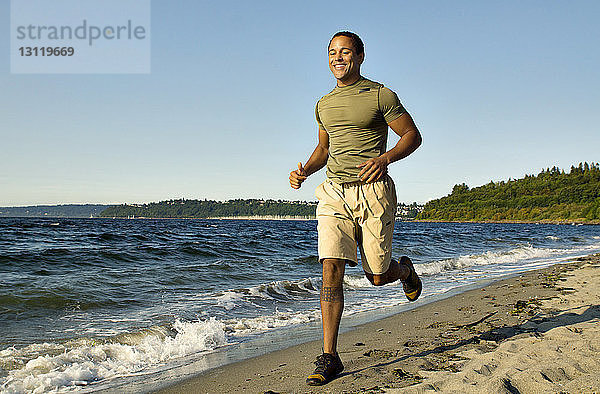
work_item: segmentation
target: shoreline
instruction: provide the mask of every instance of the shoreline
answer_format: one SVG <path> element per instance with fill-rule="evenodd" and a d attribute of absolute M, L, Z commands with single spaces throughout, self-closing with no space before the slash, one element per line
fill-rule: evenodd
<path fill-rule="evenodd" d="M 482 224 L 544 224 L 567 225 L 600 225 L 600 220 L 585 221 L 575 220 L 539 220 L 535 221 L 517 220 L 470 220 L 460 221 L 456 220 L 422 219 L 416 219 L 414 220 L 410 220 L 411 222 L 424 223 L 459 223 Z"/>
<path fill-rule="evenodd" d="M 316 220 L 316 217 L 292 216 L 229 216 L 227 217 L 182 217 L 178 218 L 162 217 L 95 217 L 90 219 L 99 219 L 122 220 L 270 220 L 277 221 L 290 220 L 305 221 Z"/>
<path fill-rule="evenodd" d="M 0 216 L 0 218 L 15 219 L 99 219 L 122 220 L 265 220 L 282 221 L 291 220 L 304 221 L 317 220 L 316 216 L 262 216 L 259 215 L 255 216 L 238 216 L 216 217 L 179 217 L 175 218 L 171 217 L 102 217 L 96 216 L 92 217 L 42 216 Z M 566 225 L 600 225 L 600 220 L 583 221 L 579 220 L 535 220 L 530 221 L 524 220 L 466 220 L 462 221 L 458 220 L 424 219 L 409 219 L 397 217 L 395 222 L 414 223 L 423 223 L 458 224 L 462 223 L 475 224 L 543 224 Z"/>
<path fill-rule="evenodd" d="M 565 316 L 566 311 L 561 311 L 561 305 L 585 290 L 564 281 L 600 267 L 600 255 L 592 255 L 567 263 L 558 263 L 549 267 L 524 273 L 446 298 L 419 306 L 411 310 L 358 326 L 339 335 L 339 352 L 346 369 L 337 379 L 322 387 L 311 387 L 304 384 L 305 376 L 312 371 L 314 357 L 321 352 L 321 341 L 314 341 L 225 365 L 181 381 L 174 380 L 156 388 L 158 393 L 190 393 L 200 391 L 210 393 L 243 391 L 261 393 L 268 391 L 280 393 L 289 392 L 423 392 L 442 387 L 452 381 L 451 377 L 465 373 L 464 366 L 477 361 L 478 357 L 489 356 L 502 347 L 522 339 L 539 341 L 547 331 L 538 329 L 544 324 L 568 331 L 571 324 L 590 324 L 589 319 L 597 321 L 600 317 L 597 291 L 586 319 L 573 315 L 572 321 L 556 320 L 556 316 Z M 497 375 L 481 373 L 480 380 L 471 384 L 471 391 L 485 383 L 494 391 L 501 390 L 488 385 Z M 600 272 L 593 278 L 578 278 L 579 282 L 596 284 Z M 595 389 L 600 389 L 599 381 L 590 383 Z M 516 379 L 511 385 L 526 384 Z M 581 300 L 589 307 L 588 298 Z M 595 377 L 600 371 L 598 362 Z M 578 387 L 577 379 L 570 379 Z M 502 382 L 505 377 L 493 382 Z M 462 387 L 456 391 L 466 391 Z"/>

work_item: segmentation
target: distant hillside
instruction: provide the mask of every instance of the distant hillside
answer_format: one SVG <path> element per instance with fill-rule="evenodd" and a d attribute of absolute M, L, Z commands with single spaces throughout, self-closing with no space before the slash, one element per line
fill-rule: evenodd
<path fill-rule="evenodd" d="M 110 207 L 103 211 L 100 216 L 105 217 L 127 217 L 150 218 L 191 218 L 264 216 L 275 217 L 315 217 L 316 202 L 262 200 L 254 199 L 243 200 L 239 199 L 222 202 L 210 200 L 193 200 L 179 199 L 143 204 L 126 204 Z"/>
<path fill-rule="evenodd" d="M 48 205 L 17 207 L 0 207 L 0 217 L 49 217 L 72 218 L 86 218 L 99 216 L 100 212 L 101 212 L 110 206 L 108 205 L 82 204 L 67 204 L 63 205 Z"/>
<path fill-rule="evenodd" d="M 129 218 L 227 218 L 245 217 L 288 218 L 292 217 L 301 218 L 315 218 L 317 201 L 298 201 L 243 199 L 239 199 L 222 202 L 210 200 L 191 200 L 179 199 L 143 204 L 126 204 L 110 207 L 101 213 L 100 217 Z M 416 203 L 408 204 L 399 203 L 397 209 L 397 219 L 402 220 L 413 220 L 422 209 L 422 205 Z"/>
<path fill-rule="evenodd" d="M 568 173 L 556 167 L 543 170 L 537 175 L 527 175 L 521 179 L 504 181 L 496 183 L 492 182 L 482 186 L 470 189 L 466 184 L 455 185 L 450 195 L 427 203 L 416 219 L 448 221 L 536 221 L 600 223 L 600 168 L 598 163 L 580 163 L 578 167 L 572 166 Z"/>

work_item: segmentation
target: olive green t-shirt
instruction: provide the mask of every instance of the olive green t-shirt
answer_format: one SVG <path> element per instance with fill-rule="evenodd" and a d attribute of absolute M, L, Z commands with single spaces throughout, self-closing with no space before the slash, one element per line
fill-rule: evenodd
<path fill-rule="evenodd" d="M 341 87 L 336 86 L 329 94 L 322 97 L 317 103 L 315 111 L 319 128 L 326 131 L 329 137 L 329 154 L 327 162 L 327 177 L 338 183 L 345 183 L 359 181 L 358 175 L 361 169 L 356 166 L 366 160 L 382 155 L 386 150 L 388 124 L 402 115 L 405 111 L 396 94 L 381 84 L 362 77 L 352 85 Z"/>

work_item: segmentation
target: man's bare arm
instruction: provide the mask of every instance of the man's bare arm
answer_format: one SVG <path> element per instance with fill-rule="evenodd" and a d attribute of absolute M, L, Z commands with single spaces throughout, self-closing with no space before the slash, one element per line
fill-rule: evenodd
<path fill-rule="evenodd" d="M 309 176 L 324 167 L 327 161 L 329 145 L 329 138 L 327 133 L 325 130 L 319 129 L 318 136 L 318 144 L 310 157 L 304 166 L 300 163 L 298 163 L 298 169 L 291 172 L 289 179 L 291 187 L 295 189 L 300 189 L 301 185 L 307 178 Z"/>
<path fill-rule="evenodd" d="M 362 181 L 373 182 L 381 179 L 387 172 L 387 166 L 392 163 L 406 157 L 416 150 L 422 144 L 422 137 L 409 113 L 405 113 L 390 123 L 389 126 L 400 138 L 397 144 L 391 149 L 380 156 L 366 161 L 357 166 L 362 169 L 359 175 Z"/>

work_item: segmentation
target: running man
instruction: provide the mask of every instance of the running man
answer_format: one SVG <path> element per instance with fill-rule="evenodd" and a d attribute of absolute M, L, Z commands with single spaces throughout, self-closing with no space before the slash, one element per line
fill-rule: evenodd
<path fill-rule="evenodd" d="M 365 56 L 363 42 L 356 34 L 344 31 L 335 34 L 330 41 L 328 48 L 329 67 L 337 82 L 336 87 L 318 101 L 315 109 L 318 128 L 318 145 L 304 166 L 298 162 L 298 168 L 290 173 L 289 181 L 292 188 L 298 189 L 309 176 L 327 165 L 327 179 L 317 187 L 315 194 L 319 201 L 317 209 L 318 229 L 318 250 L 323 272 L 323 281 L 320 296 L 323 333 L 323 353 L 317 357 L 315 370 L 307 379 L 308 385 L 323 385 L 337 376 L 344 368 L 337 351 L 337 339 L 344 303 L 342 284 L 346 265 L 357 266 L 357 245 L 361 252 L 362 266 L 366 276 L 373 285 L 381 286 L 401 279 L 406 297 L 414 302 L 421 294 L 421 282 L 409 258 L 403 255 L 398 262 L 391 259 L 391 248 L 397 202 L 394 183 L 387 173 L 387 165 L 407 157 L 421 145 L 421 136 L 411 117 L 403 107 L 395 93 L 381 84 L 362 77 L 360 71 Z M 392 149 L 386 151 L 388 125 L 401 139 Z"/>

